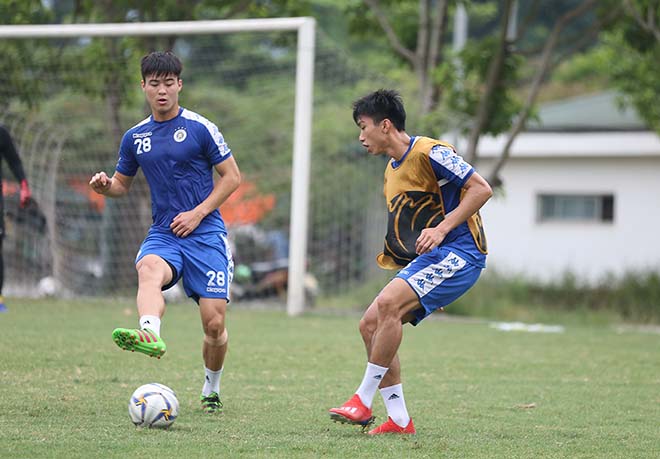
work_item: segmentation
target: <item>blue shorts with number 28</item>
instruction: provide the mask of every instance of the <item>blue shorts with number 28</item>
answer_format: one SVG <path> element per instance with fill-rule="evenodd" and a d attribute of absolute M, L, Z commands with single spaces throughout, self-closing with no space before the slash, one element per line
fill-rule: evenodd
<path fill-rule="evenodd" d="M 233 274 L 233 260 L 230 248 L 225 235 L 221 233 L 192 234 L 184 238 L 180 238 L 169 232 L 150 231 L 142 244 L 135 261 L 136 263 L 145 256 L 151 254 L 157 255 L 169 263 L 173 270 L 173 279 L 164 289 L 171 287 L 183 276 L 183 286 L 186 294 L 197 302 L 202 298 L 221 298 L 229 300 L 229 292 Z"/>

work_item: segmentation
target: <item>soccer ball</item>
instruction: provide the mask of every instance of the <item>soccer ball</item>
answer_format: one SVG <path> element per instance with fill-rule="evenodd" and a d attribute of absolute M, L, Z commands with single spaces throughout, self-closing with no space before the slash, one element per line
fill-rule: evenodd
<path fill-rule="evenodd" d="M 128 405 L 128 412 L 131 420 L 137 427 L 162 428 L 166 428 L 170 427 L 178 416 L 179 406 L 178 400 L 173 390 L 164 385 L 156 383 L 149 383 L 141 386 L 135 390 L 130 399 Z"/>

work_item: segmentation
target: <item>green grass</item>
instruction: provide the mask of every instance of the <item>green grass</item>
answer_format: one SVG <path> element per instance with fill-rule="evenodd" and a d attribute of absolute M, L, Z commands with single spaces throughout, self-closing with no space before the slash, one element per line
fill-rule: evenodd
<path fill-rule="evenodd" d="M 169 305 L 162 329 L 169 351 L 161 361 L 119 350 L 109 338 L 114 326 L 133 326 L 137 320 L 131 301 L 30 301 L 8 299 L 9 313 L 0 316 L 0 458 L 68 457 L 179 457 L 183 458 L 244 457 L 305 458 L 309 457 L 552 458 L 647 458 L 660 456 L 659 420 L 660 416 L 660 351 L 658 334 L 633 331 L 620 332 L 609 326 L 568 326 L 564 334 L 539 334 L 497 331 L 481 321 L 465 322 L 432 318 L 415 329 L 406 326 L 401 354 L 407 403 L 419 433 L 414 437 L 367 438 L 355 427 L 331 423 L 326 410 L 350 397 L 364 374 L 365 356 L 357 331 L 357 316 L 332 316 L 319 313 L 289 319 L 283 312 L 231 309 L 228 316 L 230 347 L 222 382 L 225 411 L 221 416 L 207 416 L 197 407 L 203 374 L 200 348 L 202 335 L 196 308 L 192 303 Z M 159 382 L 174 388 L 181 402 L 180 416 L 169 431 L 135 430 L 127 415 L 128 398 L 134 389 L 146 382 Z M 386 415 L 379 396 L 373 406 L 379 421 Z"/>

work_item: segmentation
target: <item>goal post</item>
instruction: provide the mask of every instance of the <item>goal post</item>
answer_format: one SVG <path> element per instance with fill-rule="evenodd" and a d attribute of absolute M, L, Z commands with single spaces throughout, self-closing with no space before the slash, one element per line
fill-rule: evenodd
<path fill-rule="evenodd" d="M 306 273 L 306 262 L 309 204 L 309 189 L 314 71 L 316 22 L 312 17 L 223 20 L 135 23 L 77 24 L 13 25 L 0 26 L 0 39 L 21 39 L 79 37 L 175 36 L 182 35 L 218 34 L 256 32 L 297 31 L 297 47 L 295 81 L 294 123 L 290 219 L 289 226 L 289 251 L 287 305 L 287 313 L 293 316 L 303 312 L 305 304 L 304 280 Z"/>

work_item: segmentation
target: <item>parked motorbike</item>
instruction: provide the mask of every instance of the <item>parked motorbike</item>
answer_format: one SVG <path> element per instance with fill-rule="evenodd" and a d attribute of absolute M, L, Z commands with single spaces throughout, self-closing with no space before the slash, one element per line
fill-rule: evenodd
<path fill-rule="evenodd" d="M 235 267 L 231 293 L 233 300 L 251 300 L 269 298 L 276 298 L 285 301 L 288 284 L 288 258 L 280 258 L 270 261 L 263 261 L 246 264 L 239 264 Z M 307 273 L 304 280 L 305 299 L 308 306 L 313 306 L 319 290 L 318 282 L 312 273 Z"/>

